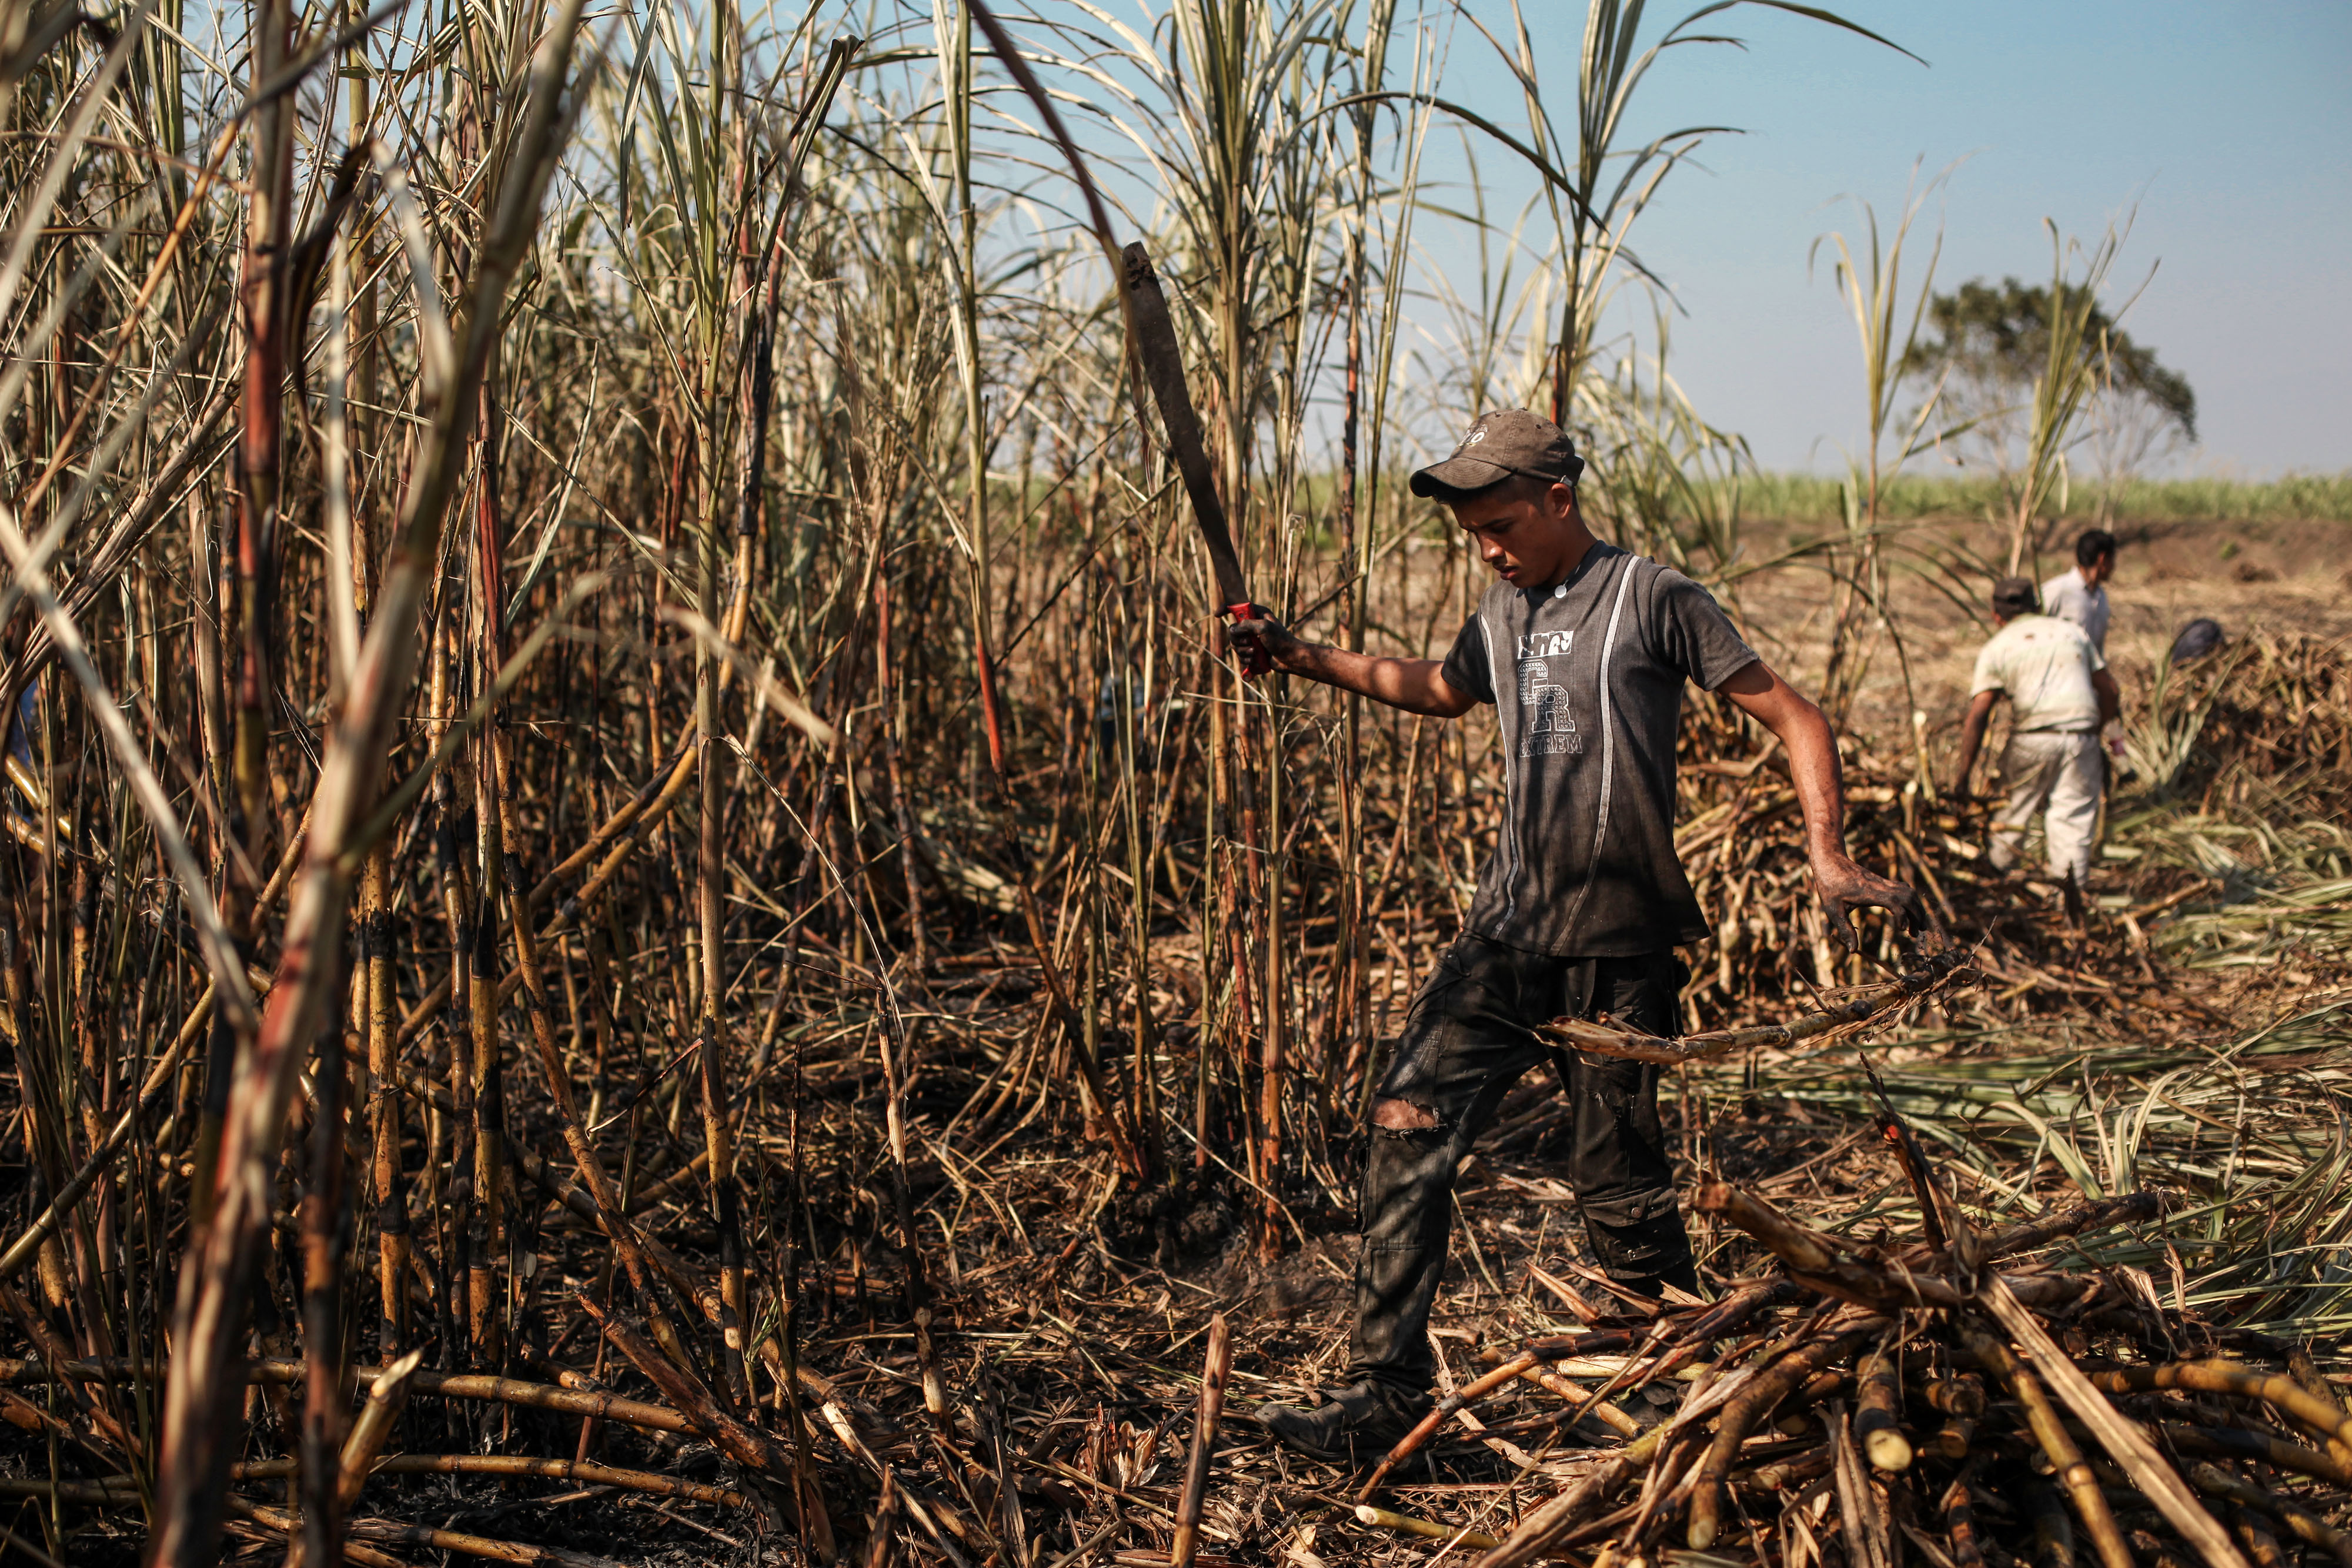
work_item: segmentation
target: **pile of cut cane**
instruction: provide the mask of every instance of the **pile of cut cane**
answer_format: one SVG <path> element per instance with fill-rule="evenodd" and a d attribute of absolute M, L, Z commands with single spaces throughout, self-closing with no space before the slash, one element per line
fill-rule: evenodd
<path fill-rule="evenodd" d="M 1695 1207 L 1752 1237 L 1769 1255 L 1769 1267 L 1731 1283 L 1716 1302 L 1597 1313 L 1577 1333 L 1486 1352 L 1492 1370 L 1445 1400 L 1381 1463 L 1357 1498 L 1359 1518 L 1482 1551 L 1475 1568 L 1509 1568 L 1547 1558 L 1614 1568 L 1673 1562 L 1893 1568 L 1895 1563 L 2169 1565 L 2237 1568 L 2328 1559 L 2352 1566 L 2352 1416 L 2304 1350 L 2274 1337 L 2206 1324 L 2179 1299 L 2166 1306 L 2147 1273 L 2034 1261 L 2060 1240 L 2160 1220 L 2160 1202 L 2147 1193 L 2088 1203 L 1996 1231 L 1972 1228 L 1890 1108 L 1880 1124 L 1918 1197 L 1925 1235 L 1908 1242 L 1864 1245 L 1804 1228 L 1758 1197 L 1719 1179 L 1704 1183 Z M 1450 1418 L 1516 1379 L 1566 1398 L 1561 1427 L 1599 1413 L 1622 1433 L 1633 1423 L 1606 1402 L 1650 1385 L 1684 1389 L 1677 1406 L 1630 1440 L 1597 1451 L 1549 1448 L 1541 1473 L 1567 1484 L 1492 1535 L 1373 1507 L 1381 1486 Z M 1863 1022 L 1967 974 L 1958 958 L 1941 958 L 1893 984 L 1843 997 L 1793 1030 L 1801 1038 Z M 1664 1042 L 1589 1024 L 1554 1027 L 1580 1050 L 1654 1060 L 1714 1054 L 1751 1042 L 1728 1036 Z"/>

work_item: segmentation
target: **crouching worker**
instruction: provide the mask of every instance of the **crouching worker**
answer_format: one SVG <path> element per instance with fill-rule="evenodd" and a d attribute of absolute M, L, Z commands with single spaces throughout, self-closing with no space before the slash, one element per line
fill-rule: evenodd
<path fill-rule="evenodd" d="M 2036 816 L 2042 816 L 2050 869 L 2066 888 L 2069 909 L 2078 919 L 2091 868 L 2104 777 L 2099 732 L 2119 715 L 2119 689 L 2087 632 L 2071 621 L 2042 614 L 2034 585 L 2021 577 L 1998 582 L 1990 603 L 1997 630 L 1978 654 L 1956 776 L 1955 791 L 1965 796 L 1992 710 L 2004 695 L 2011 704 L 2011 736 L 2000 765 L 2009 797 L 1994 816 L 1989 854 L 1994 869 L 2007 871 L 2021 859 L 2028 829 Z"/>
<path fill-rule="evenodd" d="M 1433 1363 L 1425 1331 L 1447 1255 L 1454 1172 L 1516 1078 L 1552 1054 L 1533 1027 L 1559 1017 L 1606 1015 L 1648 1033 L 1675 1035 L 1684 968 L 1672 949 L 1708 933 L 1674 847 L 1675 746 L 1684 683 L 1722 693 L 1781 739 L 1802 807 L 1811 874 L 1832 925 L 1851 945 L 1850 909 L 1871 904 L 1899 911 L 1915 931 L 1926 917 L 1913 890 L 1867 872 L 1843 853 L 1842 787 L 1834 737 L 1821 712 L 1759 660 L 1706 591 L 1679 573 L 1593 538 L 1580 515 L 1576 484 L 1585 465 L 1560 428 L 1528 411 L 1483 415 L 1451 457 L 1412 476 L 1413 494 L 1444 502 L 1496 577 L 1443 661 L 1370 656 L 1304 642 L 1270 618 L 1236 622 L 1228 633 L 1236 647 L 1262 649 L 1276 666 L 1418 714 L 1451 718 L 1491 704 L 1499 716 L 1506 814 L 1461 935 L 1419 993 L 1377 1097 L 1361 1192 L 1350 1385 L 1313 1411 L 1269 1404 L 1257 1417 L 1278 1439 L 1315 1458 L 1340 1460 L 1388 1448 L 1429 1408 Z M 1645 1293 L 1699 1285 L 1660 1125 L 1655 1067 L 1569 1051 L 1563 1069 L 1571 1100 L 1570 1179 L 1593 1253 L 1612 1278 Z"/>

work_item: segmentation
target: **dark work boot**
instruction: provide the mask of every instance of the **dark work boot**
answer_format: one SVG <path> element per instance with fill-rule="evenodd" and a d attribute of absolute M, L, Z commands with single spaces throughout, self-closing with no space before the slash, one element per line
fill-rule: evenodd
<path fill-rule="evenodd" d="M 1588 1240 L 1603 1271 L 1619 1285 L 1653 1298 L 1660 1295 L 1659 1284 L 1666 1282 L 1695 1296 L 1703 1296 L 1692 1250 L 1670 1191 L 1660 1200 L 1643 1206 L 1649 1210 L 1637 1218 L 1619 1219 L 1616 1214 L 1593 1212 L 1601 1206 L 1587 1204 L 1584 1216 Z"/>
<path fill-rule="evenodd" d="M 1307 1457 L 1335 1463 L 1377 1459 L 1406 1435 L 1433 1406 L 1428 1394 L 1412 1395 L 1369 1378 L 1338 1393 L 1314 1410 L 1276 1403 L 1261 1405 L 1254 1416 L 1275 1438 Z"/>

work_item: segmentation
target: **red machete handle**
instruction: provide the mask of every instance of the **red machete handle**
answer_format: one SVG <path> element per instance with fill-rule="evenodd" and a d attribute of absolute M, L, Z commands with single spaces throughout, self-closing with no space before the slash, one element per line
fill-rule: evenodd
<path fill-rule="evenodd" d="M 1253 677 L 1270 673 L 1274 667 L 1271 657 L 1263 647 L 1253 644 L 1244 652 L 1237 652 L 1244 675 Z M 1238 621 L 1261 619 L 1256 605 L 1247 601 L 1225 606 L 1224 613 Z"/>

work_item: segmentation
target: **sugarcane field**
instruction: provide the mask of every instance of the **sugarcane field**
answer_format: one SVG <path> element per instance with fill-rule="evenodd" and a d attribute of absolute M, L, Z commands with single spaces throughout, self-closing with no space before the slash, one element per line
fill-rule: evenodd
<path fill-rule="evenodd" d="M 33 1564 L 906 1568 L 2228 1568 L 2352 1563 L 2352 479 L 2342 248 L 2352 17 L 2328 7 L 1743 3 L 963 0 L 852 7 L 678 0 L 0 0 L 0 1561 Z"/>

